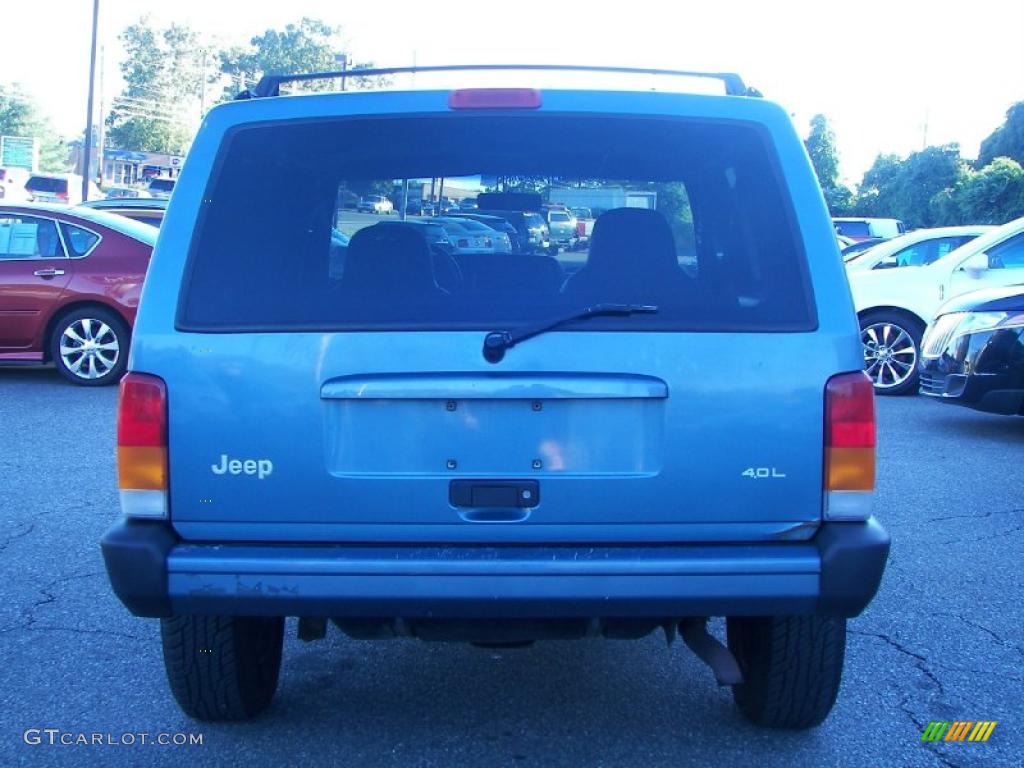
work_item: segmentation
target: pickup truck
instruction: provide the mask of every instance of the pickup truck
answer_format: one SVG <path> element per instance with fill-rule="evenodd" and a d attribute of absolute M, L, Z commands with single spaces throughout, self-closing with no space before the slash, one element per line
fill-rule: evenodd
<path fill-rule="evenodd" d="M 589 243 L 593 230 L 595 219 L 590 208 L 584 207 L 578 207 L 569 209 L 577 222 L 577 230 L 578 246 L 583 247 Z"/>

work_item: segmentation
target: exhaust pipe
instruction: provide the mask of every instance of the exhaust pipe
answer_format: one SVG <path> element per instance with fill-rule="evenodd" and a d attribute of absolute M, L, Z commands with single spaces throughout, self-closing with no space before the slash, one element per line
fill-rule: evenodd
<path fill-rule="evenodd" d="M 680 633 L 685 643 L 695 654 L 711 668 L 719 686 L 730 686 L 743 684 L 743 677 L 737 661 L 729 649 L 707 632 L 707 618 L 687 618 L 680 621 Z"/>

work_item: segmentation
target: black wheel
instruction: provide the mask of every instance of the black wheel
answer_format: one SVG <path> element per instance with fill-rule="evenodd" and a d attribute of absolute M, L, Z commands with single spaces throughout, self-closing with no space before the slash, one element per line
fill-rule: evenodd
<path fill-rule="evenodd" d="M 126 323 L 113 311 L 100 307 L 87 307 L 67 313 L 55 324 L 49 341 L 51 358 L 59 372 L 70 382 L 85 386 L 100 386 L 118 383 L 127 366 L 130 338 L 130 332 Z"/>
<path fill-rule="evenodd" d="M 874 384 L 875 392 L 880 395 L 900 395 L 916 393 L 918 385 L 918 364 L 920 357 L 920 347 L 925 328 L 919 321 L 906 315 L 882 312 L 871 312 L 864 315 L 860 322 L 865 371 Z"/>
<path fill-rule="evenodd" d="M 248 719 L 263 711 L 270 703 L 276 691 L 281 663 L 285 619 L 215 616 L 179 616 L 161 620 L 161 634 L 165 667 L 172 692 L 182 710 L 192 718 L 209 721 L 236 721 Z"/>
<path fill-rule="evenodd" d="M 846 621 L 842 618 L 811 616 L 782 617 L 728 618 L 727 623 L 728 645 L 738 662 L 744 677 L 744 683 L 733 687 L 734 700 L 743 714 L 756 725 L 786 729 L 806 729 L 820 724 L 833 708 L 840 685 L 845 653 Z"/>

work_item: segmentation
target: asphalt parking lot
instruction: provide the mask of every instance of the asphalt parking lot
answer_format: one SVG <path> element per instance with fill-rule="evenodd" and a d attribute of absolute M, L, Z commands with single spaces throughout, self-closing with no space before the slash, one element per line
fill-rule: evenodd
<path fill-rule="evenodd" d="M 822 727 L 805 733 L 766 732 L 746 724 L 704 666 L 679 642 L 668 648 L 660 635 L 639 642 L 591 641 L 540 644 L 524 650 L 498 652 L 459 645 L 431 645 L 409 640 L 373 643 L 351 641 L 333 631 L 321 643 L 301 644 L 290 630 L 278 696 L 269 711 L 255 723 L 215 726 L 190 721 L 177 710 L 165 682 L 156 621 L 132 618 L 108 590 L 97 541 L 118 514 L 114 467 L 114 388 L 86 389 L 65 385 L 51 369 L 0 370 L 0 756 L 1 764 L 279 765 L 516 766 L 802 765 L 1019 766 L 1024 754 L 1024 579 L 1021 574 L 1024 557 L 1024 420 L 990 416 L 913 398 L 879 400 L 880 468 L 877 510 L 895 542 L 879 598 L 850 627 L 844 683 L 835 711 Z M 202 733 L 203 744 L 194 746 L 25 744 L 27 728 L 91 734 Z M 930 720 L 998 720 L 988 743 L 921 744 L 920 734 Z"/>

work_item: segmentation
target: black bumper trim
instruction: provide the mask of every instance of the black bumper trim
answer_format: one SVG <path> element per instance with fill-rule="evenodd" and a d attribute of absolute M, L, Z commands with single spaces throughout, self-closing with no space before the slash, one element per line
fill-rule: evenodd
<path fill-rule="evenodd" d="M 819 600 L 819 614 L 853 617 L 863 611 L 877 593 L 887 561 L 891 542 L 889 535 L 873 517 L 864 522 L 836 522 L 823 524 L 814 540 L 821 559 L 821 592 Z"/>
<path fill-rule="evenodd" d="M 698 592 L 676 596 L 665 576 L 651 574 L 648 584 L 655 587 L 648 597 L 622 589 L 619 595 L 608 594 L 604 599 L 623 598 L 625 608 L 655 612 L 689 601 L 691 607 L 748 613 L 750 609 L 774 605 L 775 609 L 850 617 L 858 615 L 874 597 L 880 585 L 890 549 L 890 537 L 874 518 L 864 522 L 824 522 L 811 542 L 794 542 L 793 546 L 816 550 L 820 561 L 817 596 L 805 591 L 806 598 L 758 594 L 756 576 L 748 596 L 736 592 L 726 599 Z M 173 615 L 168 562 L 178 544 L 190 550 L 203 544 L 181 541 L 167 521 L 126 520 L 109 530 L 100 543 L 112 587 L 121 601 L 134 615 L 144 617 L 167 617 Z M 299 595 L 290 604 L 283 589 L 276 595 L 270 590 L 260 598 L 260 606 L 246 606 L 240 595 L 223 594 L 215 600 L 217 612 L 261 613 L 256 608 L 275 610 L 291 608 L 301 610 Z M 385 571 L 374 586 L 384 585 L 385 589 L 375 600 L 380 608 L 385 602 L 387 579 L 396 574 Z M 365 586 L 349 595 L 349 601 L 373 593 L 368 581 Z M 569 580 L 594 578 L 584 573 L 551 573 Z M 303 546 L 290 545 L 281 547 L 281 554 L 299 555 Z M 423 608 L 412 603 L 416 589 L 404 597 L 406 610 Z M 784 542 L 766 545 L 773 548 L 788 547 Z M 475 580 L 475 575 L 468 573 L 461 579 Z M 757 545 L 751 545 L 751 555 L 755 557 Z M 330 592 L 319 596 L 330 602 Z M 473 602 L 470 598 L 465 608 L 471 610 Z M 268 571 L 268 584 L 274 576 Z M 274 547 L 269 542 L 259 547 Z M 221 569 L 221 577 L 230 574 Z M 708 615 L 722 615 L 712 610 Z M 270 606 L 280 599 L 275 609 Z"/>
<path fill-rule="evenodd" d="M 180 541 L 170 524 L 162 520 L 126 520 L 108 530 L 101 540 L 100 545 L 113 591 L 132 614 L 142 617 L 170 617 L 172 613 L 168 587 L 168 555 Z"/>

